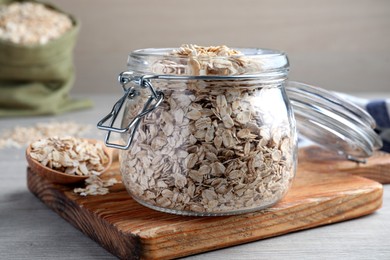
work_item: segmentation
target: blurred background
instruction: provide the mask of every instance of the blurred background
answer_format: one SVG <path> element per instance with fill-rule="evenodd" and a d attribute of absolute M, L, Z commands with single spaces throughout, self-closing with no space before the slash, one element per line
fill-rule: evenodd
<path fill-rule="evenodd" d="M 390 1 L 382 0 L 330 0 L 326 1 L 310 0 L 283 1 L 279 0 L 248 0 L 244 1 L 230 0 L 219 1 L 203 0 L 192 1 L 164 0 L 133 1 L 125 0 L 50 0 L 49 2 L 72 14 L 81 21 L 81 30 L 75 51 L 76 81 L 72 93 L 85 94 L 92 93 L 121 93 L 116 80 L 118 74 L 126 69 L 127 54 L 134 49 L 153 47 L 177 47 L 184 43 L 191 43 L 208 46 L 225 44 L 230 47 L 257 47 L 283 50 L 288 53 L 291 65 L 290 79 L 299 81 L 329 89 L 350 93 L 369 92 L 390 92 Z"/>

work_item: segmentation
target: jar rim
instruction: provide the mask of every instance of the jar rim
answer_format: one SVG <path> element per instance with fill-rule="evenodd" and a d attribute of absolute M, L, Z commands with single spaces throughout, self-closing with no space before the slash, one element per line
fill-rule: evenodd
<path fill-rule="evenodd" d="M 195 73 L 190 69 L 186 69 L 186 66 L 189 66 L 194 59 L 192 56 L 172 55 L 172 53 L 179 48 L 145 48 L 135 50 L 129 53 L 127 63 L 128 70 L 140 74 L 158 74 L 190 76 L 200 75 Z M 232 76 L 237 75 L 256 75 L 274 73 L 282 77 L 286 77 L 289 69 L 289 61 L 286 53 L 278 50 L 258 48 L 232 48 L 235 50 L 239 51 L 240 54 L 228 56 L 199 56 L 194 58 L 200 61 L 212 63 L 216 61 L 221 62 L 225 61 L 234 64 L 241 62 L 244 58 L 246 62 L 250 62 L 257 65 L 255 69 L 239 71 L 234 71 L 228 74 Z M 157 70 L 153 68 L 161 61 L 169 61 L 176 70 Z"/>
<path fill-rule="evenodd" d="M 230 55 L 233 56 L 243 56 L 241 55 L 250 56 L 265 56 L 270 55 L 274 56 L 279 55 L 287 55 L 282 51 L 272 49 L 262 48 L 233 48 L 233 49 L 241 52 L 243 54 Z M 150 56 L 164 56 L 168 55 L 173 51 L 179 49 L 177 48 L 167 47 L 169 48 L 148 48 L 138 49 L 133 51 L 128 55 Z M 187 56 L 181 55 L 177 56 L 182 58 Z M 223 56 L 217 56 L 220 57 L 225 57 Z"/>

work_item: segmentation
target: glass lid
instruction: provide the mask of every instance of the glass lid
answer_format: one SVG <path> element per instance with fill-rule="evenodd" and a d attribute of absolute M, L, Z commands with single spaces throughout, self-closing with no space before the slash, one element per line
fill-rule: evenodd
<path fill-rule="evenodd" d="M 374 132 L 375 124 L 375 120 L 365 111 L 356 105 L 339 97 L 324 89 L 296 82 L 289 81 L 286 87 L 286 91 L 292 105 L 297 123 L 298 130 L 301 135 L 318 144 L 326 148 L 336 151 L 350 159 L 366 158 L 372 155 L 373 151 L 380 148 L 382 144 L 380 137 Z"/>

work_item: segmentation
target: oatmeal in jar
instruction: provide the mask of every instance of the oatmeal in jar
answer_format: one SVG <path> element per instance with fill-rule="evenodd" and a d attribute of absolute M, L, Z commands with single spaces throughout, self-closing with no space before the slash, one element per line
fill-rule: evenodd
<path fill-rule="evenodd" d="M 127 89 L 132 88 L 125 96 L 125 107 L 121 127 L 126 130 L 122 135 L 124 147 L 129 148 L 120 152 L 120 162 L 123 182 L 132 197 L 140 203 L 154 209 L 175 214 L 204 216 L 213 215 L 231 215 L 263 209 L 278 202 L 286 193 L 295 174 L 296 164 L 296 136 L 295 121 L 284 88 L 288 67 L 287 55 L 276 51 L 257 49 L 232 49 L 225 46 L 207 47 L 192 45 L 186 45 L 176 49 L 147 49 L 135 51 L 129 55 L 129 74 L 123 82 Z"/>

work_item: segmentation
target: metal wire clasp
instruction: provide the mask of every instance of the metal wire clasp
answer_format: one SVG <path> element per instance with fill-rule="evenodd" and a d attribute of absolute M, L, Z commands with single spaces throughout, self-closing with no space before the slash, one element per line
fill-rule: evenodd
<path fill-rule="evenodd" d="M 135 76 L 130 72 L 123 72 L 119 74 L 118 80 L 122 87 L 125 94 L 116 102 L 111 111 L 111 112 L 102 119 L 96 124 L 98 129 L 107 131 L 105 138 L 105 143 L 107 147 L 122 149 L 128 149 L 131 145 L 142 118 L 156 109 L 160 105 L 164 98 L 164 94 L 160 91 L 156 90 L 152 85 L 150 81 L 155 76 L 150 76 L 146 75 L 142 76 Z M 117 128 L 113 126 L 119 114 L 122 109 L 126 99 L 133 99 L 136 95 L 136 87 L 147 88 L 150 90 L 151 94 L 141 110 L 138 115 L 134 117 L 130 123 L 124 128 Z M 110 137 L 112 132 L 121 133 L 128 133 L 129 137 L 126 144 L 122 145 L 110 142 Z M 135 84 L 127 89 L 126 85 L 131 82 Z M 109 122 L 108 124 L 104 125 L 108 120 Z"/>

